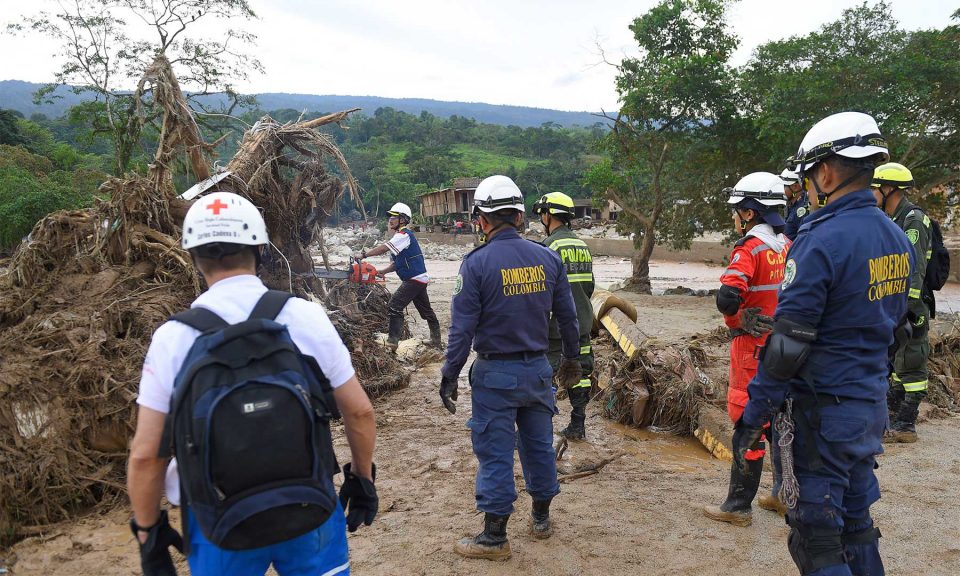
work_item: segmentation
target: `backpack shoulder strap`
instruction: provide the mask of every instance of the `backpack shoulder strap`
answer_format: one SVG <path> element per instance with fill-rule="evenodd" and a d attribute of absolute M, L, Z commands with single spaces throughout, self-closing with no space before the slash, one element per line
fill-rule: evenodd
<path fill-rule="evenodd" d="M 268 290 L 258 301 L 248 319 L 262 319 L 275 320 L 289 299 L 294 295 L 288 292 L 273 290 Z"/>
<path fill-rule="evenodd" d="M 224 329 L 230 325 L 217 314 L 205 308 L 200 307 L 196 307 L 178 313 L 169 317 L 169 320 L 179 322 L 185 324 L 202 332 Z"/>

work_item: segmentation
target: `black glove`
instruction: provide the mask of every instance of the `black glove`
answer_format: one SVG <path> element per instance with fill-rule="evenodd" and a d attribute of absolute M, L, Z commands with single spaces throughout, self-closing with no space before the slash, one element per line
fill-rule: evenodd
<path fill-rule="evenodd" d="M 929 320 L 926 315 L 919 315 L 909 312 L 908 311 L 908 316 L 912 329 L 911 338 L 922 338 L 928 333 L 929 327 Z"/>
<path fill-rule="evenodd" d="M 442 376 L 440 387 L 440 396 L 444 406 L 452 414 L 456 414 L 456 406 L 455 402 L 458 398 L 458 383 L 456 378 L 450 378 L 446 376 Z"/>
<path fill-rule="evenodd" d="M 347 512 L 346 519 L 349 532 L 355 532 L 361 523 L 371 525 L 377 513 L 379 500 L 373 481 L 354 474 L 351 469 L 351 462 L 343 466 L 344 480 L 339 494 L 339 498 L 343 509 Z M 376 476 L 376 466 L 372 464 L 372 476 L 374 481 Z"/>
<path fill-rule="evenodd" d="M 741 417 L 735 424 L 732 440 L 733 456 L 734 462 L 739 468 L 742 474 L 749 475 L 749 471 L 746 456 L 747 451 L 753 449 L 761 439 L 763 432 L 763 427 L 756 428 L 746 425 Z"/>
<path fill-rule="evenodd" d="M 572 358 L 562 357 L 556 375 L 557 381 L 560 387 L 567 389 L 575 385 L 580 381 L 582 373 L 582 369 L 578 358 Z"/>
<path fill-rule="evenodd" d="M 141 566 L 144 576 L 176 576 L 176 571 L 169 550 L 171 545 L 182 553 L 183 549 L 183 543 L 181 535 L 170 526 L 167 511 L 163 509 L 157 522 L 149 528 L 139 527 L 132 518 L 129 524 L 139 546 L 141 561 Z M 141 544 L 139 539 L 138 532 L 147 532 L 146 541 Z"/>
<path fill-rule="evenodd" d="M 759 337 L 772 331 L 773 327 L 773 318 L 766 315 L 760 314 L 762 308 L 756 307 L 752 307 L 743 309 L 740 314 L 740 320 L 741 328 L 753 337 Z"/>

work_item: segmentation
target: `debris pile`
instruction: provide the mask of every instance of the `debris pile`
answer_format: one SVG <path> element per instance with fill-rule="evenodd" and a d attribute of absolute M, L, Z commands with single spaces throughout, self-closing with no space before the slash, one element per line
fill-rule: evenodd
<path fill-rule="evenodd" d="M 435 260 L 460 261 L 467 254 L 474 249 L 474 244 L 450 244 L 436 243 L 425 240 L 420 242 L 421 248 L 426 259 Z"/>
<path fill-rule="evenodd" d="M 150 84 L 155 105 L 164 117 L 159 148 L 147 175 L 108 180 L 102 187 L 105 198 L 89 209 L 54 213 L 40 221 L 9 262 L 9 269 L 0 279 L 0 501 L 0 539 L 6 541 L 42 531 L 44 527 L 97 505 L 111 507 L 125 498 L 124 474 L 128 439 L 135 425 L 137 387 L 142 363 L 152 332 L 172 314 L 187 307 L 202 289 L 188 254 L 180 248 L 180 223 L 190 204 L 176 198 L 170 169 L 184 156 L 197 181 L 210 177 L 209 145 L 205 143 L 167 61 L 161 57 L 148 69 L 134 97 L 136 101 Z M 349 110 L 310 121 L 280 125 L 266 116 L 245 135 L 239 153 L 228 163 L 231 174 L 219 187 L 248 196 L 262 211 L 276 249 L 264 258 L 265 280 L 272 288 L 290 289 L 307 298 L 324 293 L 322 282 L 313 275 L 313 261 L 308 249 L 326 217 L 347 189 L 354 195 L 357 188 L 334 142 L 314 130 L 321 125 L 345 119 Z M 361 380 L 374 381 L 369 375 L 400 374 L 402 366 L 365 334 L 353 334 L 349 336 Z M 329 158 L 340 167 L 347 183 L 327 171 Z"/>
<path fill-rule="evenodd" d="M 927 401 L 937 407 L 950 412 L 960 412 L 960 327 L 954 326 L 951 331 L 938 337 L 931 337 L 931 350 L 928 364 L 929 372 L 929 387 Z"/>
<path fill-rule="evenodd" d="M 630 361 L 618 349 L 597 359 L 597 372 L 601 389 L 604 415 L 623 424 L 640 428 L 647 427 L 677 435 L 688 435 L 692 433 L 702 404 L 715 396 L 715 385 L 705 370 L 709 357 L 696 341 L 682 348 L 652 339 L 646 342 L 644 348 Z"/>

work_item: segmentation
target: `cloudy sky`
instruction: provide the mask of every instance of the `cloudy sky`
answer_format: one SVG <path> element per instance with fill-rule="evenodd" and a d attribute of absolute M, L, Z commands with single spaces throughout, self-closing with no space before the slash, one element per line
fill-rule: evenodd
<path fill-rule="evenodd" d="M 601 62 L 598 43 L 611 62 L 636 52 L 628 24 L 657 2 L 653 0 L 402 0 L 248 0 L 260 19 L 238 24 L 259 38 L 252 50 L 265 66 L 265 73 L 238 85 L 241 91 L 409 97 L 519 105 L 568 110 L 612 110 L 618 105 L 613 85 L 614 70 Z M 840 17 L 843 8 L 859 4 L 854 0 L 811 0 L 786 2 L 779 0 L 742 0 L 730 11 L 729 22 L 742 41 L 733 64 L 747 62 L 753 49 L 766 41 L 804 34 Z M 56 67 L 56 45 L 40 38 L 0 36 L 0 79 L 18 79 L 42 82 L 50 80 Z M 894 16 L 908 29 L 943 27 L 960 5 L 956 0 L 892 0 Z M 0 0 L 0 25 L 17 21 L 26 4 L 13 0 Z M 33 9 L 56 10 L 55 0 L 35 0 Z"/>

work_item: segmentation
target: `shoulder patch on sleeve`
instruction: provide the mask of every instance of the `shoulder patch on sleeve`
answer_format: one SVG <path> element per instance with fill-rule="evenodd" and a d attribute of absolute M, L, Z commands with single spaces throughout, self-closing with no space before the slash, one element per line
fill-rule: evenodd
<path fill-rule="evenodd" d="M 796 277 L 797 271 L 797 265 L 795 260 L 791 258 L 787 260 L 784 270 L 784 279 L 781 285 L 781 289 L 785 289 L 793 282 Z"/>
<path fill-rule="evenodd" d="M 740 259 L 741 254 L 738 252 L 736 253 L 735 253 L 730 263 L 732 264 L 738 262 Z"/>
<path fill-rule="evenodd" d="M 912 228 L 905 231 L 906 234 L 910 242 L 915 245 L 919 239 L 919 230 Z"/>
<path fill-rule="evenodd" d="M 808 210 L 806 206 L 802 206 L 798 208 L 796 212 L 797 216 L 802 218 L 803 217 L 807 214 Z"/>
<path fill-rule="evenodd" d="M 462 275 L 458 273 L 456 277 L 454 286 L 453 295 L 455 296 L 461 292 L 463 287 L 463 279 Z"/>

